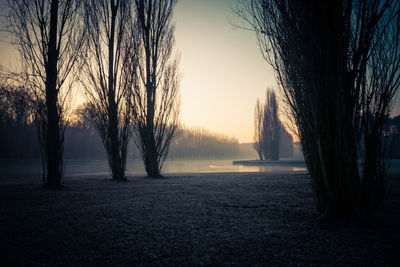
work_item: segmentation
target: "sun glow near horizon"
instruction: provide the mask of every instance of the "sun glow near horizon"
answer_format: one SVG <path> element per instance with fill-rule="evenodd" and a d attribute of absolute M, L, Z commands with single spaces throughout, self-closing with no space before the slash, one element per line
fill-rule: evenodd
<path fill-rule="evenodd" d="M 259 50 L 254 32 L 246 31 L 234 27 L 232 23 L 239 21 L 233 11 L 235 1 L 212 1 L 180 0 L 177 5 L 175 10 L 176 32 L 176 47 L 180 52 L 181 56 L 180 69 L 182 73 L 181 89 L 182 101 L 181 115 L 183 124 L 205 127 L 213 131 L 237 137 L 241 143 L 253 141 L 253 125 L 254 107 L 257 98 L 264 99 L 266 87 L 276 87 L 276 82 L 272 71 L 263 58 Z"/>

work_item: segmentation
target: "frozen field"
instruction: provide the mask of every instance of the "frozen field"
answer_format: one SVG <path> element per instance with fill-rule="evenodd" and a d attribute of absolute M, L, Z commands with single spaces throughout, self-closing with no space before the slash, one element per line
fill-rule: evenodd
<path fill-rule="evenodd" d="M 41 190 L 40 176 L 21 179 L 4 179 L 0 186 L 0 265 L 20 266 L 25 265 L 111 265 L 115 266 L 154 265 L 293 265 L 318 266 L 323 265 L 354 266 L 377 265 L 400 265 L 399 245 L 400 235 L 400 181 L 397 177 L 390 180 L 388 198 L 373 220 L 367 223 L 342 221 L 329 222 L 318 222 L 307 174 L 249 173 L 167 174 L 165 178 L 155 179 L 146 178 L 141 175 L 129 176 L 128 182 L 115 182 L 103 179 L 105 175 L 65 177 L 66 188 L 58 191 Z"/>

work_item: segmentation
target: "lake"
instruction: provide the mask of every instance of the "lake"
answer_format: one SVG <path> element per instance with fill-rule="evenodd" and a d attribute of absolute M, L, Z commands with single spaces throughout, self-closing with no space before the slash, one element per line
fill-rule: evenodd
<path fill-rule="evenodd" d="M 306 172 L 306 168 L 301 166 L 253 166 L 233 165 L 233 159 L 212 159 L 208 160 L 167 160 L 164 165 L 162 171 L 163 174 L 185 173 L 207 173 L 230 172 Z M 41 176 L 42 172 L 42 166 L 40 160 L 23 160 L 19 161 L 5 160 L 0 160 L 0 177 L 12 177 Z M 65 176 L 75 176 L 98 175 L 102 175 L 109 176 L 109 170 L 106 160 L 65 160 Z M 145 175 L 144 167 L 141 160 L 128 160 L 127 165 L 127 175 Z"/>
<path fill-rule="evenodd" d="M 162 174 L 191 173 L 208 173 L 231 172 L 254 172 L 277 173 L 306 173 L 307 170 L 305 166 L 276 165 L 272 166 L 253 166 L 235 165 L 232 163 L 234 159 L 211 159 L 207 160 L 167 160 L 162 170 Z M 108 166 L 106 160 L 65 160 L 65 176 L 70 177 L 96 175 L 103 175 L 106 177 L 110 177 Z M 15 177 L 42 176 L 42 168 L 40 160 L 23 160 L 19 161 L 5 160 L 0 160 L 0 177 L 6 177 L 10 178 Z M 144 176 L 145 172 L 143 164 L 141 160 L 128 160 L 127 165 L 127 175 Z M 400 176 L 400 159 L 393 159 L 389 173 L 393 176 Z"/>

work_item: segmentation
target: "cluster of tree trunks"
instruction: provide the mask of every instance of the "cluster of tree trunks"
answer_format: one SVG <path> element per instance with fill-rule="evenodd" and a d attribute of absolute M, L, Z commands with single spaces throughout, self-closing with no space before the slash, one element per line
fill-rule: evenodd
<path fill-rule="evenodd" d="M 46 186 L 56 187 L 60 186 L 63 173 L 63 161 L 64 133 L 67 122 L 68 97 L 73 83 L 79 81 L 84 88 L 90 104 L 86 110 L 97 130 L 104 145 L 113 179 L 120 180 L 125 179 L 127 147 L 134 128 L 137 136 L 137 144 L 142 154 L 149 176 L 158 176 L 170 145 L 177 133 L 179 106 L 178 92 L 179 84 L 177 61 L 171 61 L 170 57 L 174 42 L 174 26 L 171 21 L 175 0 L 156 1 L 106 0 L 97 1 L 89 0 L 82 1 L 76 0 L 57 1 L 37 0 L 33 1 L 9 0 L 10 13 L 8 29 L 21 56 L 20 71 L 9 71 L 6 80 L 11 84 L 23 85 L 27 94 L 31 95 L 37 127 L 44 167 L 44 182 Z M 143 98 L 139 93 L 144 85 L 146 94 Z"/>

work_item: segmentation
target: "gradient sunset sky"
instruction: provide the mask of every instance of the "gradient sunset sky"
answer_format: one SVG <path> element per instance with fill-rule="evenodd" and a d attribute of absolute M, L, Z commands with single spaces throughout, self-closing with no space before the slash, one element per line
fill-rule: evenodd
<path fill-rule="evenodd" d="M 253 119 L 254 107 L 257 97 L 263 100 L 267 86 L 276 87 L 274 75 L 260 53 L 254 32 L 247 31 L 233 27 L 242 21 L 231 11 L 235 6 L 236 0 L 180 0 L 175 9 L 176 30 L 176 45 L 181 53 L 181 62 L 182 80 L 181 84 L 182 104 L 182 122 L 188 125 L 204 126 L 212 130 L 237 137 L 240 142 L 251 142 L 253 138 Z"/>
<path fill-rule="evenodd" d="M 257 98 L 264 99 L 266 88 L 271 87 L 278 91 L 274 74 L 263 58 L 257 44 L 255 33 L 237 28 L 231 24 L 239 25 L 241 21 L 232 10 L 236 4 L 236 0 L 178 0 L 175 10 L 174 17 L 176 24 L 176 49 L 181 54 L 180 69 L 182 75 L 181 86 L 181 121 L 187 126 L 197 126 L 238 138 L 240 142 L 253 142 L 253 120 L 254 106 Z M 7 65 L 13 62 L 16 55 L 3 40 L 0 44 L 0 64 Z M 0 9 L 3 15 L 7 0 L 0 0 Z M 399 109 L 397 104 L 393 115 L 397 115 Z M 0 33 L 0 39 L 4 39 L 4 33 Z"/>

